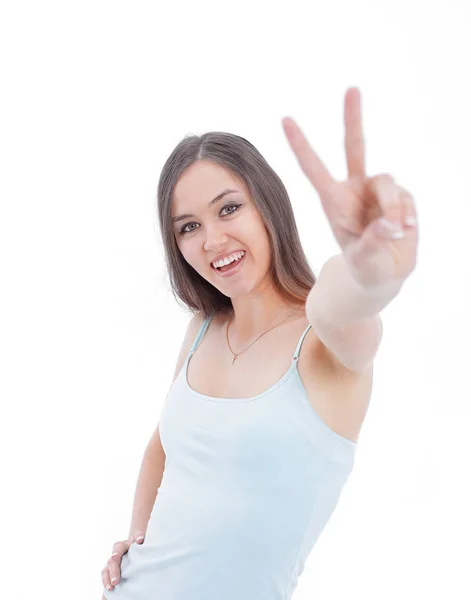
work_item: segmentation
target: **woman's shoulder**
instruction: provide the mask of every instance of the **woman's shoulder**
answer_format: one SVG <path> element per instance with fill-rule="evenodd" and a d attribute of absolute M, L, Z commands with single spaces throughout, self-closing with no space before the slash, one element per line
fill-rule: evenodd
<path fill-rule="evenodd" d="M 204 320 L 204 316 L 199 312 L 193 314 L 188 323 L 183 339 L 177 359 L 173 377 L 174 382 L 182 367 L 185 360 L 190 350 L 194 340 Z"/>

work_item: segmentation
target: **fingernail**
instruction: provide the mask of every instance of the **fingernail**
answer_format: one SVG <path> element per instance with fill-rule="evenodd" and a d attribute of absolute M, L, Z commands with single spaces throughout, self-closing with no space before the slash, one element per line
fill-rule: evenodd
<path fill-rule="evenodd" d="M 111 588 L 112 586 L 108 584 L 106 587 L 107 590 L 110 591 L 111 591 Z"/>
<path fill-rule="evenodd" d="M 118 553 L 119 552 L 114 552 L 111 556 L 113 557 L 117 555 Z"/>
<path fill-rule="evenodd" d="M 400 239 L 405 235 L 400 224 L 395 222 L 391 222 L 384 218 L 379 219 L 379 225 L 380 233 L 390 239 Z"/>
<path fill-rule="evenodd" d="M 117 580 L 117 577 L 113 577 L 111 580 L 111 584 L 112 583 Z"/>
<path fill-rule="evenodd" d="M 406 225 L 411 226 L 411 227 L 416 225 L 416 219 L 412 216 L 407 216 L 404 221 Z"/>
<path fill-rule="evenodd" d="M 144 538 L 143 536 L 139 536 L 136 540 L 138 542 L 144 539 Z"/>
<path fill-rule="evenodd" d="M 390 221 L 384 218 L 381 218 L 380 221 L 381 225 L 385 227 L 388 230 L 392 232 L 396 232 L 401 230 L 402 228 L 400 224 L 401 223 Z"/>

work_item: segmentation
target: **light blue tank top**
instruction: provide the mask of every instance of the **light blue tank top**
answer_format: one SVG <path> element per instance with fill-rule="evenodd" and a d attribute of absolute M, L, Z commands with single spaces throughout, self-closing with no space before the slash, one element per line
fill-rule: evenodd
<path fill-rule="evenodd" d="M 298 371 L 297 362 L 302 343 L 310 325 L 304 331 L 298 343 L 288 371 L 270 388 L 251 398 L 217 398 L 196 392 L 188 385 L 187 370 L 189 361 L 211 321 L 211 316 L 203 324 L 181 369 L 166 397 L 159 422 L 159 430 L 166 457 L 164 474 L 147 527 L 146 537 L 142 545 L 134 543 L 123 557 L 121 568 L 121 580 L 112 591 L 103 590 L 107 600 L 290 600 L 308 556 L 337 505 L 343 487 L 353 467 L 357 444 L 335 432 L 319 417 L 310 403 Z"/>

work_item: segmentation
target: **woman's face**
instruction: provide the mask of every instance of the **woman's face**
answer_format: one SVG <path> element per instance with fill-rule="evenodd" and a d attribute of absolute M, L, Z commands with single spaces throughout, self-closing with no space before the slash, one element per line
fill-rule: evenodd
<path fill-rule="evenodd" d="M 177 244 L 185 260 L 206 280 L 228 297 L 240 296 L 253 293 L 267 279 L 270 262 L 270 250 L 268 237 L 263 221 L 258 213 L 245 184 L 222 166 L 202 160 L 193 164 L 185 171 L 176 184 L 171 209 L 172 225 Z M 241 249 L 246 252 L 235 274 L 227 276 L 212 267 L 211 263 L 216 259 L 228 256 Z M 236 190 L 214 201 L 225 190 Z"/>

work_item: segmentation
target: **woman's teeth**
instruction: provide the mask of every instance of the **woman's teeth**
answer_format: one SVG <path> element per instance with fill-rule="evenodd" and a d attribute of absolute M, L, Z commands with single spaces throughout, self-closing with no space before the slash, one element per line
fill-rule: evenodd
<path fill-rule="evenodd" d="M 218 270 L 223 271 L 228 270 L 234 266 L 238 262 L 239 262 L 242 257 L 241 255 L 240 257 L 230 262 L 229 264 L 221 266 L 222 267 L 216 267 Z"/>
<path fill-rule="evenodd" d="M 227 259 L 224 260 L 223 264 L 219 264 L 218 266 L 212 265 L 216 268 L 221 269 L 232 264 L 237 263 L 237 261 L 245 255 L 245 252 L 241 251 L 238 255 L 237 258 L 232 258 L 232 259 L 228 264 L 226 261 Z M 223 261 L 219 261 L 217 262 L 221 262 Z"/>

